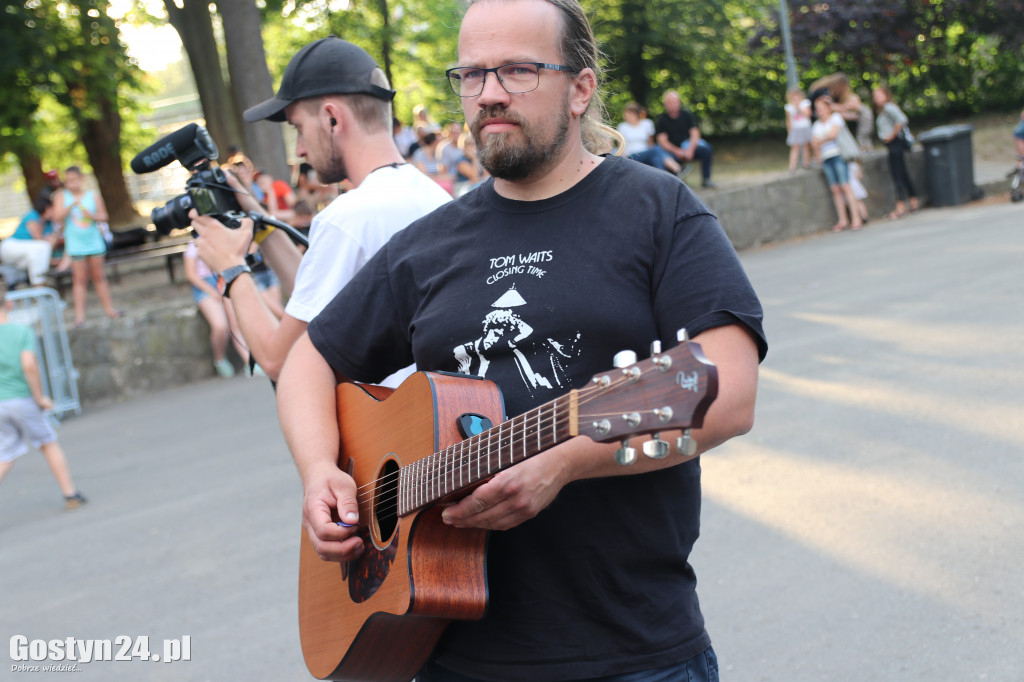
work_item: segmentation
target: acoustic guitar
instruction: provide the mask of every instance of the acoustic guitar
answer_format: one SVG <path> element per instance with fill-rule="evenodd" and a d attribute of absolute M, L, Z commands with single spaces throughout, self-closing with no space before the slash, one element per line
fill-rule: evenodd
<path fill-rule="evenodd" d="M 688 430 L 701 427 L 705 413 L 717 394 L 717 370 L 681 329 L 679 345 L 664 353 L 655 342 L 650 359 L 638 363 L 630 350 L 616 356 L 615 369 L 596 375 L 587 385 L 505 422 L 501 394 L 492 381 L 461 375 L 418 371 L 387 396 L 379 388 L 344 382 L 337 387 L 337 406 L 341 431 L 339 466 L 353 476 L 358 488 L 361 533 L 367 548 L 358 560 L 342 563 L 320 560 L 303 530 L 300 550 L 299 619 L 302 652 L 310 673 L 320 679 L 374 682 L 409 682 L 425 662 L 451 619 L 480 619 L 488 602 L 485 563 L 487 530 L 450 528 L 440 520 L 444 505 L 460 498 L 493 475 L 580 434 L 599 442 L 623 441 L 614 458 L 625 466 L 636 460 L 637 452 L 627 439 L 642 434 L 655 434 L 640 446 L 645 455 L 656 458 L 694 454 L 697 448 Z M 682 429 L 684 434 L 673 443 L 661 440 L 659 432 Z"/>

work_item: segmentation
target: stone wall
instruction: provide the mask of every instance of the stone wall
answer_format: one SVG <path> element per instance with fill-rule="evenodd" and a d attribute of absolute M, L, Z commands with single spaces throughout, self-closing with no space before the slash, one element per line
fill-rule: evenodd
<path fill-rule="evenodd" d="M 782 241 L 830 229 L 837 219 L 829 188 L 822 171 L 804 171 L 760 184 L 705 193 L 702 197 L 718 217 L 735 248 L 742 250 L 773 242 Z M 895 194 L 885 151 L 877 151 L 862 159 L 863 181 L 869 197 L 866 202 L 871 219 L 878 219 L 894 208 Z M 907 156 L 908 166 L 922 205 L 927 205 L 927 188 L 923 151 L 917 150 Z"/>
<path fill-rule="evenodd" d="M 171 302 L 144 312 L 131 313 L 115 321 L 92 322 L 80 328 L 68 330 L 69 345 L 75 368 L 79 376 L 79 397 L 83 407 L 122 400 L 214 376 L 208 326 L 192 301 Z M 240 364 L 236 356 L 234 360 L 237 368 Z"/>

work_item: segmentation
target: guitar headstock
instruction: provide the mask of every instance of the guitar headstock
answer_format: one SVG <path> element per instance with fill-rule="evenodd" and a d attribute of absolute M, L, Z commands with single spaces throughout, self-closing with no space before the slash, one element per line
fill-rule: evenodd
<path fill-rule="evenodd" d="M 699 344 L 690 341 L 684 329 L 678 332 L 679 344 L 663 353 L 659 342 L 653 342 L 651 357 L 638 363 L 632 350 L 616 354 L 615 369 L 595 375 L 586 388 L 578 389 L 577 432 L 599 442 L 623 441 L 623 446 L 616 453 L 617 462 L 625 465 L 635 461 L 636 451 L 627 444 L 630 437 L 648 433 L 656 434 L 655 438 L 644 443 L 644 454 L 657 459 L 670 454 L 671 446 L 656 436 L 662 431 L 682 429 L 684 434 L 675 445 L 680 454 L 693 455 L 697 446 L 689 436 L 689 429 L 701 427 L 707 410 L 717 394 L 717 368 L 703 355 Z"/>

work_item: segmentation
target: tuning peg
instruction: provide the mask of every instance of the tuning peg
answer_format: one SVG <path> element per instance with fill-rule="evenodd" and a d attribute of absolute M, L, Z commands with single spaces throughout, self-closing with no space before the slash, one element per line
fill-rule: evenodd
<path fill-rule="evenodd" d="M 676 444 L 676 448 L 679 454 L 689 457 L 691 457 L 696 454 L 697 448 L 697 444 L 691 433 L 690 429 L 683 430 L 683 435 L 678 438 Z"/>
<path fill-rule="evenodd" d="M 622 447 L 616 450 L 615 455 L 616 462 L 620 465 L 625 466 L 633 464 L 637 458 L 637 452 L 635 448 L 629 446 L 629 439 L 622 440 Z"/>
<path fill-rule="evenodd" d="M 686 328 L 680 328 L 677 332 L 677 340 L 679 343 L 688 342 L 690 339 Z"/>
<path fill-rule="evenodd" d="M 643 450 L 645 455 L 653 459 L 661 459 L 665 457 L 669 454 L 669 444 L 660 439 L 660 433 L 653 433 L 651 439 L 643 443 Z"/>
<path fill-rule="evenodd" d="M 629 366 L 635 364 L 637 360 L 637 356 L 635 352 L 631 350 L 624 350 L 619 352 L 614 356 L 613 365 L 616 368 L 624 368 Z"/>
<path fill-rule="evenodd" d="M 656 355 L 662 353 L 662 345 L 659 339 L 652 341 L 650 346 L 651 350 L 651 356 Z"/>

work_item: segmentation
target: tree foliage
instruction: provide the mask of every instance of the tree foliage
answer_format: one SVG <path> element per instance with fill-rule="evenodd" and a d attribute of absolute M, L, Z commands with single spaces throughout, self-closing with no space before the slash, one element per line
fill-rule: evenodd
<path fill-rule="evenodd" d="M 327 0 L 298 0 L 290 13 L 268 5 L 265 11 L 264 39 L 266 44 L 271 74 L 278 83 L 289 60 L 304 44 L 329 35 L 336 35 L 365 49 L 385 71 L 397 94 L 394 102 L 396 114 L 408 123 L 413 107 L 424 105 L 439 118 L 446 119 L 461 116 L 459 105 L 453 97 L 443 73 L 446 68 L 453 65 L 457 54 L 458 27 L 468 2 L 464 0 L 350 0 L 346 10 L 330 12 Z"/>
<path fill-rule="evenodd" d="M 794 52 L 808 80 L 835 71 L 844 71 L 864 97 L 874 84 L 886 82 L 907 109 L 915 114 L 962 113 L 1017 106 L 1024 95 L 1024 66 L 1019 58 L 1024 36 L 1020 29 L 1024 15 L 1024 0 L 918 0 L 907 2 L 880 0 L 831 0 L 827 2 L 790 2 L 790 7 Z M 750 43 L 754 49 L 768 55 L 781 53 L 776 12 Z"/>
<path fill-rule="evenodd" d="M 1024 31 L 1020 30 L 1024 0 L 788 0 L 795 52 L 804 85 L 829 72 L 844 71 L 863 98 L 874 83 L 887 82 L 911 115 L 936 115 L 1018 107 L 1024 98 Z M 462 117 L 458 100 L 449 91 L 442 71 L 456 61 L 458 26 L 470 0 L 218 0 L 221 5 L 245 13 L 247 25 L 231 24 L 224 31 L 208 0 L 164 0 L 174 22 L 182 17 L 175 10 L 192 9 L 193 21 L 180 30 L 192 60 L 207 119 L 222 145 L 246 143 L 237 115 L 244 103 L 267 97 L 266 84 L 237 86 L 235 79 L 248 81 L 248 71 L 266 66 L 274 89 L 295 51 L 312 40 L 334 34 L 360 45 L 378 60 L 397 91 L 395 113 L 407 122 L 415 105 L 423 105 L 441 122 Z M 663 91 L 673 87 L 699 117 L 706 135 L 753 134 L 782 129 L 785 74 L 778 25 L 779 0 L 581 0 L 604 52 L 605 95 L 613 125 L 627 100 L 636 100 L 658 114 Z M 121 160 L 123 140 L 135 124 L 134 97 L 138 91 L 138 69 L 126 55 L 105 0 L 18 0 L 6 3 L 0 15 L 0 154 L 17 157 L 30 190 L 42 183 L 42 159 L 55 160 L 86 153 L 107 198 L 108 186 L 124 184 L 109 160 Z M 265 57 L 250 49 L 228 75 L 225 42 L 236 39 L 251 47 L 262 42 Z"/>
<path fill-rule="evenodd" d="M 62 0 L 58 2 L 29 1 L 5 5 L 1 27 L 4 50 L 11 50 L 2 67 L 6 110 L 2 116 L 4 131 L 2 151 L 13 153 L 19 160 L 30 193 L 38 188 L 41 177 L 41 120 L 39 115 L 41 105 L 49 96 L 56 100 L 73 123 L 111 215 L 112 223 L 131 222 L 136 216 L 124 183 L 121 158 L 122 112 L 132 108 L 131 90 L 138 87 L 137 68 L 130 62 L 113 21 L 109 16 L 107 0 Z"/>

